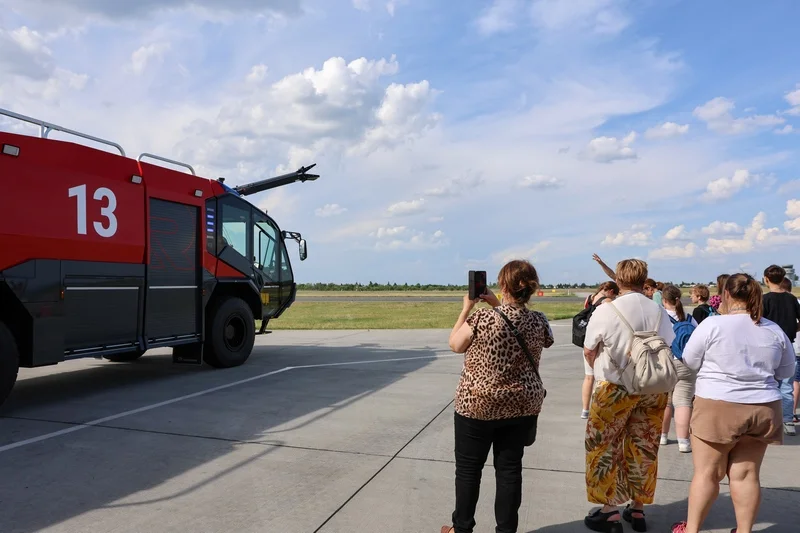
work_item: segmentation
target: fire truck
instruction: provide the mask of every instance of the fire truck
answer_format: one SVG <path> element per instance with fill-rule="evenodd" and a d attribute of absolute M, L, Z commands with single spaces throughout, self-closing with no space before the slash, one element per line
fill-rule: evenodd
<path fill-rule="evenodd" d="M 2 109 L 0 117 L 38 125 L 39 136 L 0 132 L 0 380 L 0 405 L 12 390 L 20 367 L 39 367 L 77 358 L 93 357 L 114 362 L 133 362 L 150 349 L 171 347 L 174 363 L 206 364 L 220 369 L 242 365 L 250 356 L 257 334 L 265 334 L 270 320 L 278 318 L 295 301 L 296 287 L 286 241 L 297 241 L 300 261 L 307 258 L 307 243 L 298 232 L 282 231 L 274 219 L 244 197 L 288 184 L 316 180 L 320 175 L 308 173 L 315 165 L 303 167 L 294 172 L 231 188 L 221 179 L 200 178 L 189 164 L 146 153 L 130 159 L 119 144 Z M 47 137 L 53 130 L 104 146 L 119 152 Z"/>

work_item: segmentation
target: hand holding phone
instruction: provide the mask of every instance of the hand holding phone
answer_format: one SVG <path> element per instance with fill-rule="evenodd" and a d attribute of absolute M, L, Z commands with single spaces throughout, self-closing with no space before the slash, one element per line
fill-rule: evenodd
<path fill-rule="evenodd" d="M 469 271 L 469 298 L 472 300 L 476 300 L 485 294 L 487 290 L 487 276 L 486 271 Z"/>

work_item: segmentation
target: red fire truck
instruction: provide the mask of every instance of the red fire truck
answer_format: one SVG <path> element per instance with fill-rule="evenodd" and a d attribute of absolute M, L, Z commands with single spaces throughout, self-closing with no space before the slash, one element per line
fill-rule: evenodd
<path fill-rule="evenodd" d="M 37 367 L 88 356 L 119 362 L 133 361 L 152 348 L 171 347 L 175 363 L 205 363 L 218 368 L 238 366 L 247 360 L 255 343 L 256 321 L 262 321 L 259 333 L 265 333 L 268 322 L 278 317 L 295 301 L 296 287 L 286 241 L 298 241 L 300 260 L 307 259 L 306 242 L 299 233 L 282 231 L 270 216 L 247 201 L 245 196 L 299 181 L 313 181 L 320 176 L 308 172 L 315 164 L 288 174 L 237 187 L 228 187 L 223 181 L 198 177 L 190 165 L 146 153 L 133 160 L 115 143 L 1 109 L 0 115 L 38 125 L 40 137 L 0 132 L 0 405 L 6 399 L 16 380 L 19 367 Z M 55 130 L 114 148 L 119 154 L 81 144 L 47 138 Z M 170 164 L 187 170 L 180 171 L 144 160 Z"/>

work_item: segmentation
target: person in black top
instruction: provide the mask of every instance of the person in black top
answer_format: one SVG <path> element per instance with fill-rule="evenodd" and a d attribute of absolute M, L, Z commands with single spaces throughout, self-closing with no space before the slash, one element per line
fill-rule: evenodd
<path fill-rule="evenodd" d="M 691 297 L 692 303 L 696 306 L 692 313 L 692 316 L 699 325 L 706 318 L 712 314 L 713 308 L 708 303 L 710 296 L 709 288 L 705 285 L 696 285 L 691 292 Z"/>
<path fill-rule="evenodd" d="M 800 324 L 800 301 L 782 286 L 786 277 L 785 270 L 777 265 L 772 265 L 764 271 L 764 280 L 771 291 L 763 296 L 764 311 L 763 316 L 780 326 L 794 344 Z M 794 425 L 794 418 L 793 377 L 786 380 L 779 381 L 779 388 L 781 393 L 783 406 L 784 434 L 791 436 L 797 435 Z"/>

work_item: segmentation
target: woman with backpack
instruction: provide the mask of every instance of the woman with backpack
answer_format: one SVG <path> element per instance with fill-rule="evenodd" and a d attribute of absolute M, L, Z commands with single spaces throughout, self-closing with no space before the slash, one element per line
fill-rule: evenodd
<path fill-rule="evenodd" d="M 606 302 L 613 301 L 619 294 L 619 287 L 615 282 L 611 281 L 600 285 L 596 293 L 588 297 L 584 305 L 584 309 L 591 309 L 589 312 L 589 318 L 596 307 Z M 581 419 L 588 419 L 590 402 L 595 383 L 594 373 L 592 368 L 588 364 L 584 357 L 584 381 L 582 385 L 582 408 Z"/>
<path fill-rule="evenodd" d="M 665 411 L 662 427 L 660 445 L 668 445 L 668 435 L 672 419 L 674 413 L 679 450 L 682 454 L 691 452 L 691 443 L 689 435 L 689 428 L 695 391 L 696 374 L 683 363 L 682 358 L 683 349 L 694 331 L 698 327 L 698 323 L 693 316 L 685 313 L 681 300 L 682 294 L 680 289 L 674 285 L 666 285 L 663 291 L 663 299 L 664 307 L 671 320 L 675 334 L 675 339 L 672 344 L 672 351 L 675 358 L 674 362 L 678 377 L 678 382 L 669 396 L 668 404 Z"/>
<path fill-rule="evenodd" d="M 719 493 L 721 481 L 727 476 L 736 518 L 738 533 L 751 533 L 761 500 L 760 469 L 768 444 L 781 444 L 783 440 L 781 395 L 776 382 L 789 378 L 794 370 L 795 358 L 790 339 L 778 325 L 763 318 L 762 290 L 760 284 L 748 274 L 735 274 L 724 285 L 723 299 L 724 315 L 707 318 L 697 329 L 683 351 L 684 364 L 698 372 L 694 410 L 691 421 L 694 473 L 689 492 L 687 520 L 672 525 L 671 533 L 698 533 Z"/>
<path fill-rule="evenodd" d="M 609 533 L 623 533 L 621 519 L 631 522 L 635 532 L 647 531 L 643 506 L 653 503 L 657 483 L 659 434 L 673 379 L 661 379 L 671 361 L 662 357 L 672 357 L 668 353 L 674 334 L 669 318 L 664 309 L 643 294 L 645 282 L 648 278 L 647 263 L 636 259 L 626 259 L 617 264 L 616 279 L 620 289 L 620 297 L 597 308 L 589 322 L 585 338 L 584 355 L 595 374 L 598 384 L 594 393 L 585 435 L 586 465 L 586 490 L 589 501 L 603 507 L 594 509 L 584 519 L 584 523 L 590 530 Z M 664 348 L 657 353 L 658 365 L 652 376 L 659 383 L 654 392 L 639 393 L 641 384 L 638 363 L 644 360 L 642 334 L 650 338 L 654 331 Z M 632 374 L 621 369 L 631 366 L 635 370 Z M 621 510 L 620 506 L 629 502 L 628 506 Z"/>

